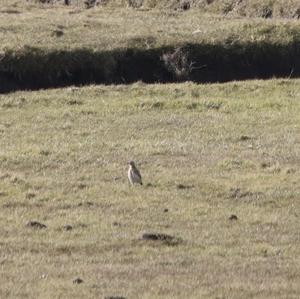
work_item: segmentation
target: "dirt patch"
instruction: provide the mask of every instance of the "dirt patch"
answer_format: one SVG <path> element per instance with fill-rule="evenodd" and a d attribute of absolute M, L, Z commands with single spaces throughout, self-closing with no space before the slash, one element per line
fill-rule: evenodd
<path fill-rule="evenodd" d="M 84 282 L 81 278 L 77 278 L 73 280 L 73 284 L 80 284 Z"/>
<path fill-rule="evenodd" d="M 195 187 L 193 185 L 189 185 L 179 184 L 175 187 L 180 190 L 191 189 Z"/>
<path fill-rule="evenodd" d="M 230 215 L 230 217 L 228 219 L 232 221 L 234 221 L 238 220 L 238 217 L 234 214 Z"/>
<path fill-rule="evenodd" d="M 142 240 L 147 241 L 155 242 L 163 244 L 169 246 L 173 246 L 178 245 L 183 242 L 182 241 L 181 239 L 176 237 L 165 234 L 159 233 L 144 233 L 141 238 Z"/>
<path fill-rule="evenodd" d="M 44 229 L 48 227 L 46 225 L 41 223 L 37 221 L 30 221 L 25 225 L 28 227 L 39 229 Z"/>

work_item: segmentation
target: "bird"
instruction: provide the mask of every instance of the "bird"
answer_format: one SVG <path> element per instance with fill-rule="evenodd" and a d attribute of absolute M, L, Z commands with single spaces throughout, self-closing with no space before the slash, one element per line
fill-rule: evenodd
<path fill-rule="evenodd" d="M 127 164 L 129 164 L 128 175 L 129 183 L 130 181 L 131 185 L 138 184 L 143 185 L 142 180 L 142 179 L 141 175 L 139 171 L 136 167 L 134 161 L 131 161 Z"/>

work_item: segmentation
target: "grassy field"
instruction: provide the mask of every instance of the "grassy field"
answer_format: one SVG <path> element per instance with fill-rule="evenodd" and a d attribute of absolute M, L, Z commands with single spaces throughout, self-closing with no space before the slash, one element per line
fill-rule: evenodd
<path fill-rule="evenodd" d="M 127 298 L 232 298 L 300 298 L 300 201 L 300 140 L 300 79 L 274 79 L 266 81 L 251 81 L 197 85 L 192 83 L 147 85 L 141 82 L 129 85 L 94 86 L 15 92 L 0 95 L 0 278 L 0 298 L 108 298 L 116 296 Z M 52 5 L 29 1 L 0 0 L 0 92 L 25 88 L 97 82 L 131 82 L 152 75 L 148 82 L 163 81 L 167 73 L 172 80 L 219 81 L 232 78 L 253 78 L 276 75 L 288 77 L 299 75 L 299 1 L 230 1 L 191 1 L 191 10 L 181 10 L 179 1 L 144 0 L 141 8 L 135 9 L 125 0 L 100 1 L 107 4 L 86 10 L 81 0 L 73 0 L 71 6 L 63 6 L 59 0 Z M 135 160 L 143 176 L 144 186 L 131 187 L 127 180 L 127 164 L 129 160 Z M 182 74 L 189 64 L 195 68 L 184 76 L 175 76 L 179 64 L 183 62 Z M 169 235 L 165 239 L 149 240 L 143 238 L 144 233 Z M 183 47 L 181 61 L 172 58 L 179 47 Z"/>
<path fill-rule="evenodd" d="M 300 176 L 299 172 L 300 94 L 300 80 L 271 80 L 222 84 L 198 85 L 189 83 L 164 85 L 145 85 L 141 83 L 125 86 L 95 86 L 80 88 L 73 87 L 34 92 L 18 92 L 0 96 L 0 193 L 1 199 L 0 222 L 0 253 L 0 298 L 102 298 L 112 296 L 133 298 L 300 298 L 300 240 L 299 236 L 300 214 Z M 144 186 L 131 188 L 127 181 L 127 162 L 130 158 L 136 161 L 143 176 Z M 143 233 L 164 233 L 176 238 L 171 242 L 142 240 Z M 48 227 L 40 229 L 27 225 L 31 221 L 38 221 Z M 72 283 L 77 278 L 82 278 L 83 284 Z"/>
<path fill-rule="evenodd" d="M 187 43 L 205 43 L 214 44 L 251 43 L 259 42 L 289 44 L 299 37 L 299 23 L 296 19 L 278 18 L 269 19 L 232 16 L 217 14 L 198 9 L 193 9 L 186 11 L 179 11 L 167 9 L 130 9 L 122 7 L 99 7 L 87 10 L 80 6 L 35 5 L 30 2 L 19 2 L 13 4 L 4 0 L 0 0 L 0 38 L 1 44 L 0 48 L 3 53 L 10 49 L 17 53 L 23 51 L 25 47 L 35 47 L 46 50 L 67 50 L 83 48 L 91 49 L 95 51 L 111 50 L 119 48 L 138 48 L 145 49 L 169 46 L 183 45 Z"/>

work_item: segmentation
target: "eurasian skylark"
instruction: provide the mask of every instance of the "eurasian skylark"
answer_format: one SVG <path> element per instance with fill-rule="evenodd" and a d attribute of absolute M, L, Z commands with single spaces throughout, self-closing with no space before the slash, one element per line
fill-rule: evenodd
<path fill-rule="evenodd" d="M 130 161 L 129 164 L 128 174 L 128 178 L 131 184 L 131 185 L 138 184 L 143 185 L 141 175 L 139 171 L 136 167 L 134 162 L 132 161 Z"/>

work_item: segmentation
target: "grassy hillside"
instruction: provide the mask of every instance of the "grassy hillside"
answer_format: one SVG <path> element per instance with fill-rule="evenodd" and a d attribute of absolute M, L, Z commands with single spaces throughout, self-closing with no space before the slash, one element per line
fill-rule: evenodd
<path fill-rule="evenodd" d="M 164 82 L 190 80 L 198 82 L 207 82 L 226 81 L 234 79 L 300 76 L 300 47 L 299 22 L 293 19 L 281 19 L 245 18 L 208 12 L 200 9 L 191 9 L 186 11 L 169 9 L 133 9 L 108 5 L 104 7 L 100 6 L 92 9 L 86 9 L 79 5 L 64 6 L 60 4 L 37 4 L 33 2 L 19 2 L 8 4 L 2 3 L 0 14 L 4 16 L 0 20 L 0 80 L 5 83 L 0 86 L 0 92 L 18 89 L 31 89 L 44 87 L 91 83 L 128 83 L 140 80 L 147 82 Z M 182 49 L 182 55 L 173 55 L 178 49 Z"/>
<path fill-rule="evenodd" d="M 260 42 L 282 44 L 287 44 L 298 38 L 299 24 L 296 20 L 278 19 L 266 20 L 262 18 L 239 18 L 208 13 L 202 10 L 192 9 L 187 11 L 161 10 L 143 10 L 109 7 L 97 7 L 93 9 L 85 9 L 81 7 L 73 6 L 41 5 L 25 4 L 21 2 L 14 5 L 2 5 L 0 11 L 3 18 L 0 19 L 0 40 L 2 53 L 11 48 L 17 53 L 25 47 L 29 47 L 53 50 L 66 50 L 82 48 L 94 50 L 112 50 L 118 48 L 138 48 L 142 49 L 157 48 L 163 46 L 170 46 L 183 45 L 189 43 L 204 43 L 229 45 L 233 43 L 251 43 Z"/>
<path fill-rule="evenodd" d="M 193 84 L 145 85 L 141 83 L 126 86 L 71 88 L 32 92 L 19 92 L 0 96 L 0 177 L 1 208 L 0 212 L 1 298 L 100 298 L 112 296 L 133 298 L 299 298 L 300 290 L 299 190 L 300 182 L 299 168 L 300 98 L 299 80 L 273 80 L 225 84 L 197 85 Z M 143 176 L 144 186 L 131 188 L 126 177 L 128 159 L 136 160 Z M 142 240 L 143 233 L 163 233 L 175 238 L 167 241 Z M 37 221 L 47 226 L 39 229 L 29 221 Z M 75 283 L 77 278 L 84 280 L 81 284 Z"/>
<path fill-rule="evenodd" d="M 184 10 L 191 9 L 199 9 L 203 11 L 208 11 L 225 15 L 232 15 L 239 16 L 271 18 L 275 17 L 294 18 L 299 18 L 300 14 L 300 6 L 299 1 L 295 0 L 217 0 L 101 0 L 95 1 L 95 5 L 87 5 L 84 3 L 93 3 L 93 0 L 69 0 L 69 5 L 79 7 L 92 7 L 96 6 L 105 7 L 119 7 L 151 9 L 155 8 L 166 9 Z M 63 0 L 31 0 L 32 3 L 40 3 L 48 5 L 61 5 L 66 2 Z M 6 0 L 1 0 L 5 3 L 10 3 Z"/>

